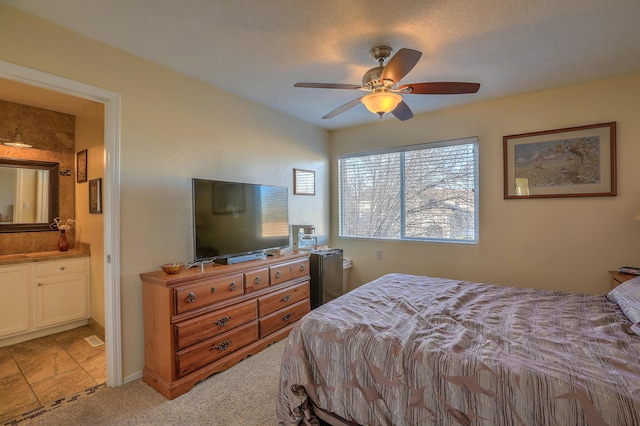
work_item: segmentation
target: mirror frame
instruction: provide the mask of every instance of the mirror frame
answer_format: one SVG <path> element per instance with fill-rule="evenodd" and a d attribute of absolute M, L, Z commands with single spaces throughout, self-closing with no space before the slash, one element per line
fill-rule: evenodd
<path fill-rule="evenodd" d="M 4 223 L 0 223 L 0 233 L 20 232 L 41 231 L 52 231 L 50 225 L 58 215 L 59 211 L 59 203 L 58 201 L 59 189 L 58 185 L 59 181 L 59 163 L 31 160 L 23 160 L 4 158 L 0 158 L 0 167 L 25 168 L 47 170 L 49 171 L 49 190 L 48 223 L 14 223 L 10 222 Z"/>

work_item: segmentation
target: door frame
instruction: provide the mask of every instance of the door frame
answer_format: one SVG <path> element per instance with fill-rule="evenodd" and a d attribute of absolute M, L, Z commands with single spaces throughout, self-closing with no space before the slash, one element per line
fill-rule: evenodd
<path fill-rule="evenodd" d="M 103 199 L 104 229 L 104 253 L 105 329 L 107 376 L 107 386 L 115 387 L 123 385 L 122 368 L 122 360 L 120 282 L 120 142 L 120 94 L 87 84 L 21 66 L 0 60 L 0 77 L 49 90 L 93 101 L 104 105 L 104 144 L 105 174 Z"/>

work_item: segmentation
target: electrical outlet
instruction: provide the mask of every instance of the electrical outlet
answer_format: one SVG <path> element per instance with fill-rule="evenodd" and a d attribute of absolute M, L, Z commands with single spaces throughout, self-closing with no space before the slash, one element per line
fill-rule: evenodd
<path fill-rule="evenodd" d="M 376 253 L 376 260 L 382 260 L 382 250 L 377 250 Z"/>

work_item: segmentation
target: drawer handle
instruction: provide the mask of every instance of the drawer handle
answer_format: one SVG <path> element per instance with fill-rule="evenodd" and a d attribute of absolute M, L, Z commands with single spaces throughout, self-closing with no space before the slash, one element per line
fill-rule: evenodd
<path fill-rule="evenodd" d="M 285 315 L 282 318 L 283 321 L 289 321 L 293 315 L 293 313 L 289 313 Z"/>
<path fill-rule="evenodd" d="M 61 268 L 60 266 L 60 270 L 63 271 L 66 269 L 63 265 Z"/>
<path fill-rule="evenodd" d="M 188 303 L 192 303 L 196 301 L 197 297 L 196 296 L 193 292 L 190 292 L 186 298 L 186 302 Z"/>
<path fill-rule="evenodd" d="M 38 286 L 41 286 L 39 287 L 43 286 L 43 283 L 38 283 Z"/>
<path fill-rule="evenodd" d="M 305 271 L 305 265 L 303 264 L 301 265 L 300 266 L 300 271 Z"/>
<path fill-rule="evenodd" d="M 291 294 L 288 294 L 286 295 L 281 298 L 281 302 L 285 302 L 285 303 L 289 301 L 291 297 Z"/>
<path fill-rule="evenodd" d="M 225 351 L 229 346 L 231 342 L 231 340 L 230 340 L 223 342 L 215 347 L 218 351 Z"/>
<path fill-rule="evenodd" d="M 212 295 L 213 294 L 216 292 L 216 288 L 215 287 L 211 287 L 210 291 Z"/>
<path fill-rule="evenodd" d="M 226 317 L 221 318 L 215 322 L 215 324 L 221 327 L 225 326 L 231 318 L 230 316 L 226 316 Z"/>
<path fill-rule="evenodd" d="M 255 280 L 254 278 L 254 282 L 257 286 L 258 285 L 261 283 L 261 278 L 260 276 L 256 276 Z"/>
<path fill-rule="evenodd" d="M 292 273 L 293 269 L 290 265 L 289 270 L 289 272 Z"/>
<path fill-rule="evenodd" d="M 229 289 L 232 291 L 236 291 L 238 286 L 237 285 L 235 281 L 230 284 Z"/>
<path fill-rule="evenodd" d="M 282 275 L 280 271 L 277 271 L 275 275 L 276 278 L 279 279 L 280 279 Z"/>

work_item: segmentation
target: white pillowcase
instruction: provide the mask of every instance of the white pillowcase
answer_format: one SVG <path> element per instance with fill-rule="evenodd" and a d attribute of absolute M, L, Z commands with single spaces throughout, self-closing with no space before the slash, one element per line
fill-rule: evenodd
<path fill-rule="evenodd" d="M 608 299 L 618 304 L 621 309 L 627 318 L 631 321 L 632 325 L 631 329 L 638 335 L 640 335 L 640 275 L 619 285 L 612 290 L 607 295 Z"/>

